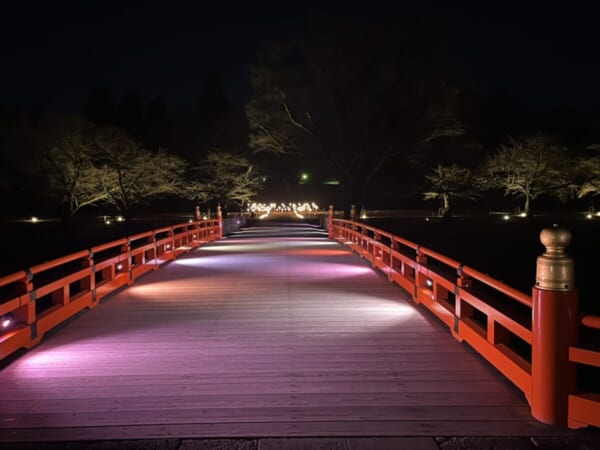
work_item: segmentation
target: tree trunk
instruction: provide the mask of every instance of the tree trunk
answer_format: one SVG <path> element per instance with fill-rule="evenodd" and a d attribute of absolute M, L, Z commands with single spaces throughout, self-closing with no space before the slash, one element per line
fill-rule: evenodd
<path fill-rule="evenodd" d="M 531 199 L 529 195 L 527 194 L 526 193 L 525 200 L 524 209 L 523 213 L 527 215 L 529 214 Z"/>
<path fill-rule="evenodd" d="M 447 219 L 451 217 L 452 214 L 450 204 L 450 196 L 447 194 L 442 194 L 442 201 L 443 205 L 442 209 L 441 214 L 440 214 L 443 219 Z"/>

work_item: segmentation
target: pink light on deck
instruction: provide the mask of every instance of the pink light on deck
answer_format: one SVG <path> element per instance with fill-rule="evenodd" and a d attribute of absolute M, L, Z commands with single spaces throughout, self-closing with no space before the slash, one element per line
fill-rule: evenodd
<path fill-rule="evenodd" d="M 66 362 L 74 360 L 80 363 L 85 358 L 85 354 L 75 351 L 70 351 L 65 349 L 61 350 L 57 349 L 46 349 L 43 347 L 38 347 L 35 351 L 24 356 L 18 363 L 22 369 L 37 369 L 49 367 L 58 364 L 62 366 Z M 88 355 L 87 359 L 91 359 Z"/>

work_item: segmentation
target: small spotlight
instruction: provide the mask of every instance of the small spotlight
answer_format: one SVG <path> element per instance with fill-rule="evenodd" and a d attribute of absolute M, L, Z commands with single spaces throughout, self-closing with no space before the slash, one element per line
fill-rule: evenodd
<path fill-rule="evenodd" d="M 600 212 L 598 212 L 597 211 L 596 216 L 600 217 Z"/>
<path fill-rule="evenodd" d="M 430 279 L 426 279 L 425 283 L 427 287 L 431 288 L 433 285 L 433 281 Z"/>
<path fill-rule="evenodd" d="M 106 225 L 110 225 L 111 224 L 111 220 L 110 219 L 106 219 L 105 222 Z"/>
<path fill-rule="evenodd" d="M 203 215 L 202 218 L 203 220 L 207 220 L 208 219 L 206 215 Z"/>
<path fill-rule="evenodd" d="M 123 269 L 123 265 L 120 263 L 119 262 L 116 266 L 116 270 L 119 271 L 121 271 Z"/>
<path fill-rule="evenodd" d="M 30 220 L 32 224 L 33 223 L 36 223 L 40 220 L 35 216 L 32 216 Z"/>
<path fill-rule="evenodd" d="M 189 219 L 188 222 L 189 223 L 193 223 L 193 219 Z"/>
<path fill-rule="evenodd" d="M 195 233 L 193 236 L 193 239 L 196 239 L 197 237 L 197 236 Z"/>
<path fill-rule="evenodd" d="M 589 214 L 586 214 L 585 218 L 587 219 L 591 219 L 593 216 L 594 218 L 594 216 L 588 213 Z"/>
<path fill-rule="evenodd" d="M 508 215 L 504 215 L 503 218 L 505 220 L 509 220 L 510 218 L 510 216 Z"/>
<path fill-rule="evenodd" d="M 523 218 L 527 217 L 527 213 L 523 212 L 518 215 Z"/>
<path fill-rule="evenodd" d="M 168 251 L 171 247 L 171 245 L 170 244 L 166 244 L 166 246 L 165 246 Z"/>
<path fill-rule="evenodd" d="M 120 216 L 117 216 L 116 219 L 117 222 L 123 222 L 125 221 L 124 217 Z"/>

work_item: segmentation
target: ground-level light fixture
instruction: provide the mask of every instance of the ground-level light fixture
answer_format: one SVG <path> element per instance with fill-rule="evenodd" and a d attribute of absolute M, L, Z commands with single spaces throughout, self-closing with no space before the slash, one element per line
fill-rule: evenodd
<path fill-rule="evenodd" d="M 1 325 L 3 329 L 4 329 L 8 328 L 11 324 L 12 322 L 10 318 L 11 317 L 3 316 L 1 320 Z"/>
<path fill-rule="evenodd" d="M 32 216 L 30 220 L 31 223 L 35 223 L 39 222 L 39 220 L 36 216 Z"/>
<path fill-rule="evenodd" d="M 503 216 L 504 221 L 505 220 L 509 220 L 510 218 L 510 216 L 506 214 Z"/>
<path fill-rule="evenodd" d="M 119 271 L 121 271 L 123 269 L 123 265 L 122 263 L 118 263 L 116 266 L 116 270 Z"/>

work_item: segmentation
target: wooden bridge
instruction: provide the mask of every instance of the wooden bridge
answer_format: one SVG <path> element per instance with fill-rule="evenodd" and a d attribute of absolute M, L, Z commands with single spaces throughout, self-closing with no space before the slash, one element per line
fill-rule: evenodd
<path fill-rule="evenodd" d="M 16 294 L 6 295 L 1 311 L 20 319 L 20 326 L 3 335 L 0 345 L 5 361 L 0 373 L 0 441 L 39 441 L 233 436 L 332 436 L 567 435 L 575 433 L 563 426 L 547 426 L 533 419 L 527 399 L 531 388 L 521 386 L 531 369 L 519 362 L 524 373 L 502 374 L 509 365 L 494 353 L 491 359 L 480 340 L 450 323 L 455 339 L 445 324 L 449 302 L 447 284 L 434 270 L 425 272 L 423 256 L 410 259 L 383 238 L 344 220 L 329 223 L 333 241 L 322 229 L 307 225 L 267 226 L 245 229 L 219 241 L 218 225 L 210 221 L 155 231 L 102 246 L 2 279 L 0 284 Z M 483 308 L 474 296 L 465 296 L 464 311 L 468 312 L 467 299 L 507 331 L 527 335 L 512 320 Z M 391 281 L 395 273 L 416 282 L 423 273 L 423 292 L 407 292 Z M 71 264 L 80 269 L 43 278 L 40 274 Z M 432 315 L 429 310 L 437 296 L 444 312 Z M 600 421 L 594 405 L 586 425 Z M 45 307 L 36 306 L 36 300 L 47 299 Z"/>

